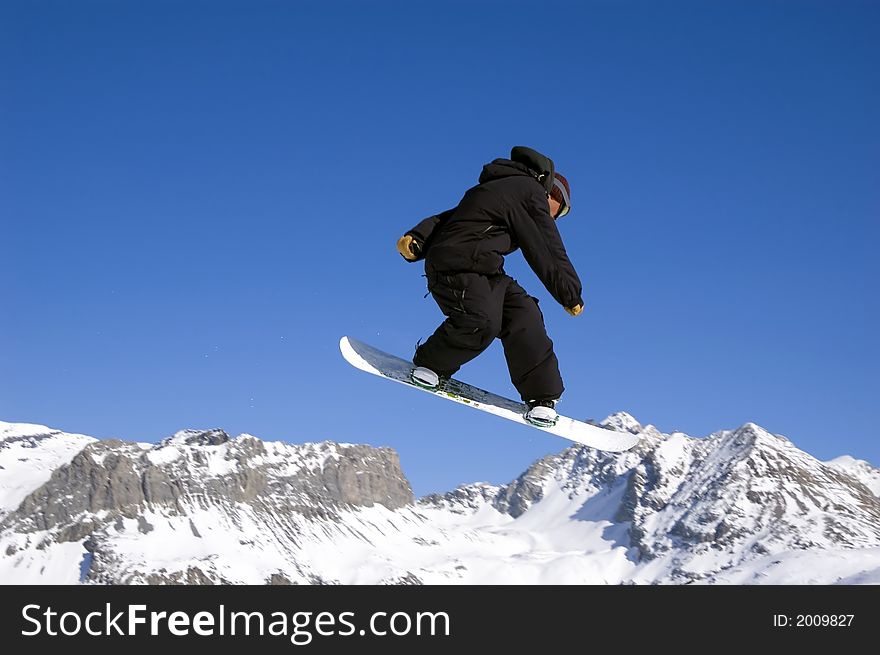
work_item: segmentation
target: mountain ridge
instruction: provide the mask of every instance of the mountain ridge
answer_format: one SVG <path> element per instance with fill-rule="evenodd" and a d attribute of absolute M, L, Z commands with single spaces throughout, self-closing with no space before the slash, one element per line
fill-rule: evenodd
<path fill-rule="evenodd" d="M 611 454 L 576 445 L 539 459 L 508 484 L 474 483 L 416 499 L 393 449 L 328 441 L 300 444 L 262 440 L 246 433 L 232 438 L 223 429 L 182 430 L 154 444 L 95 439 L 29 424 L 0 424 L 0 489 L 15 488 L 0 511 L 0 574 L 10 582 L 61 583 L 454 583 L 458 582 L 651 583 L 880 582 L 880 501 L 874 488 L 880 469 L 846 456 L 823 463 L 753 423 L 698 439 L 679 432 L 665 434 L 623 412 L 605 418 L 603 425 L 641 435 L 641 442 L 627 453 Z"/>

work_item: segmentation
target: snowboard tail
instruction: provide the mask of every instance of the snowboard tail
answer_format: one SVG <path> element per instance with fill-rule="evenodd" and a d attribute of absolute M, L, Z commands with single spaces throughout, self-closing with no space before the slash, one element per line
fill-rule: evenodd
<path fill-rule="evenodd" d="M 438 388 L 428 388 L 417 384 L 411 377 L 415 364 L 379 350 L 361 341 L 343 335 L 339 343 L 342 356 L 353 366 L 364 371 L 501 417 L 590 447 L 609 452 L 620 452 L 628 450 L 638 443 L 638 436 L 575 420 L 560 414 L 555 425 L 545 427 L 536 425 L 524 419 L 528 408 L 524 403 L 515 401 L 452 378 L 442 378 Z"/>

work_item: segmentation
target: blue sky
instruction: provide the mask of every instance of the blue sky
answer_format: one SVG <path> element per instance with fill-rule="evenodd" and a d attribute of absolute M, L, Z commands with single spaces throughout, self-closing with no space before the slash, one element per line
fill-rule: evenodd
<path fill-rule="evenodd" d="M 585 287 L 586 312 L 574 319 L 559 308 L 516 252 L 506 269 L 540 300 L 568 389 L 559 410 L 581 419 L 626 410 L 642 422 L 699 436 L 753 420 L 823 460 L 845 453 L 880 464 L 876 424 L 880 182 L 879 5 L 866 2 L 657 3 L 103 2 L 78 2 L 4 2 L 0 11 L 0 212 L 4 273 L 0 289 L 0 420 L 39 423 L 96 436 L 155 441 L 185 427 L 218 428 L 296 442 L 329 439 L 394 447 L 417 495 L 479 480 L 509 482 L 535 459 L 566 447 L 564 440 L 361 374 L 341 360 L 337 343 L 345 333 L 405 357 L 443 318 L 425 291 L 420 265 L 406 265 L 393 248 L 398 236 L 423 217 L 455 205 L 485 163 L 525 144 L 547 153 L 571 182 L 573 210 L 558 226 Z M 462 379 L 506 395 L 514 395 L 498 342 L 459 373 Z"/>

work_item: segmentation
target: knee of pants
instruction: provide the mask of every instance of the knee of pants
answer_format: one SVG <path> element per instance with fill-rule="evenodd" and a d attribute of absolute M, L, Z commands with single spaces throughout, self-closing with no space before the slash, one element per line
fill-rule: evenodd
<path fill-rule="evenodd" d="M 517 306 L 506 308 L 505 315 L 505 326 L 501 338 L 506 340 L 511 339 L 516 341 L 539 342 L 549 341 L 543 316 L 536 298 L 529 298 L 527 302 Z"/>
<path fill-rule="evenodd" d="M 472 350 L 485 350 L 499 334 L 501 328 L 487 317 L 478 315 L 464 315 L 451 323 L 447 332 L 450 341 L 462 347 Z"/>

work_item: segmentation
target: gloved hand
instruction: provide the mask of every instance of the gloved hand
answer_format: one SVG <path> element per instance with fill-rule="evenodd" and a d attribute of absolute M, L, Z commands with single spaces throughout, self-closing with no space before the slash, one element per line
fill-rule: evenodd
<path fill-rule="evenodd" d="M 397 250 L 406 260 L 412 262 L 417 260 L 421 250 L 421 246 L 418 241 L 411 235 L 407 234 L 401 237 L 397 242 Z"/>
<path fill-rule="evenodd" d="M 573 316 L 578 316 L 583 310 L 583 304 L 579 304 L 572 308 L 565 307 L 566 312 Z"/>

